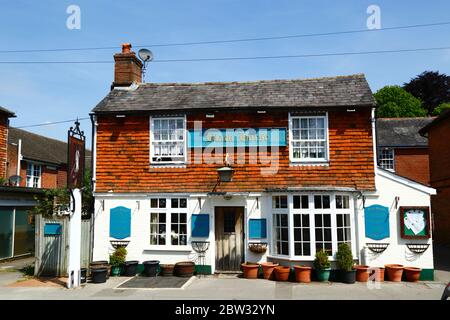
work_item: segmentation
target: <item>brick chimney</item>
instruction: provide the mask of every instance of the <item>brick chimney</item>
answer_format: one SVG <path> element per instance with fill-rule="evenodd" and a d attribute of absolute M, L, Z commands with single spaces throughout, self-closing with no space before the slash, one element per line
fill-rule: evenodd
<path fill-rule="evenodd" d="M 118 87 L 127 87 L 134 83 L 138 83 L 138 84 L 142 82 L 142 71 L 143 63 L 137 58 L 135 53 L 131 51 L 131 47 L 132 47 L 130 43 L 123 43 L 122 46 L 122 52 L 114 55 L 115 64 L 114 73 L 114 81 L 112 84 L 111 89 Z"/>

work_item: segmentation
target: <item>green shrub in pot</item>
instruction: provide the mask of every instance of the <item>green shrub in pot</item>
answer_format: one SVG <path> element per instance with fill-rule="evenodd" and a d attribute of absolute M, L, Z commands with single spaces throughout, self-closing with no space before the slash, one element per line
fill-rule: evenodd
<path fill-rule="evenodd" d="M 317 277 L 318 281 L 328 281 L 330 274 L 331 268 L 331 264 L 328 257 L 327 253 L 322 248 L 321 250 L 317 251 L 315 257 L 314 263 L 314 267 Z"/>
<path fill-rule="evenodd" d="M 123 265 L 126 259 L 127 252 L 125 248 L 123 247 L 118 247 L 114 252 L 109 258 L 109 261 L 111 265 L 111 272 L 113 276 L 119 276 L 121 272 L 122 265 Z"/>
<path fill-rule="evenodd" d="M 355 283 L 356 279 L 356 271 L 354 268 L 354 262 L 353 257 L 350 246 L 346 243 L 339 244 L 338 250 L 336 254 L 336 259 L 337 265 L 340 271 L 341 279 L 342 282 L 352 284 L 350 283 Z"/>

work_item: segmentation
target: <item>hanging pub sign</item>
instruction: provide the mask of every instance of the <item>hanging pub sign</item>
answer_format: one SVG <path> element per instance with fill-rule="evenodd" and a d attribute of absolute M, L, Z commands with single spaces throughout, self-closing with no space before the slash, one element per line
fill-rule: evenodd
<path fill-rule="evenodd" d="M 84 173 L 85 163 L 85 139 L 84 132 L 80 130 L 79 125 L 78 119 L 75 123 L 75 128 L 71 127 L 68 133 L 68 151 L 67 186 L 70 189 L 81 188 L 83 184 Z"/>
<path fill-rule="evenodd" d="M 429 207 L 400 207 L 400 217 L 401 237 L 407 239 L 423 239 L 430 238 L 430 226 Z"/>

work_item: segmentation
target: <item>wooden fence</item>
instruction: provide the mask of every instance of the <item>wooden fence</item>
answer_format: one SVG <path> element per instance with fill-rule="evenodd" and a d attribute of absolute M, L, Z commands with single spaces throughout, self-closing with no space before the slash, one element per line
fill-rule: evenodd
<path fill-rule="evenodd" d="M 35 276 L 50 276 L 54 277 L 67 276 L 68 257 L 69 247 L 69 219 L 67 216 L 54 219 L 49 219 L 37 214 L 35 225 L 35 258 Z M 81 227 L 81 267 L 88 267 L 91 258 L 92 246 L 91 247 L 93 222 L 92 224 L 92 218 L 88 220 L 82 220 Z"/>

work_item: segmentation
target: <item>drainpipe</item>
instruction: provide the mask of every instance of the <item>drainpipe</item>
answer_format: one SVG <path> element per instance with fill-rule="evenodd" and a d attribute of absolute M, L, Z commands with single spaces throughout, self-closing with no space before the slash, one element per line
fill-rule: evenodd
<path fill-rule="evenodd" d="M 97 134 L 97 119 L 95 114 L 90 114 L 91 123 L 92 127 L 91 146 L 91 170 L 92 178 L 91 182 L 93 195 L 95 194 L 96 186 L 96 156 Z M 91 218 L 92 220 L 92 231 L 90 235 L 91 248 L 90 255 L 90 261 L 94 260 L 93 259 L 94 242 L 95 224 L 95 196 L 94 199 L 94 211 Z"/>
<path fill-rule="evenodd" d="M 376 125 L 375 108 L 372 108 L 371 117 L 372 130 L 373 146 L 374 165 L 374 172 L 376 175 L 377 171 L 377 146 L 376 129 Z"/>
<path fill-rule="evenodd" d="M 21 167 L 22 153 L 21 155 L 22 144 L 22 140 L 20 139 L 18 140 L 17 155 L 17 166 L 16 175 L 19 176 L 20 176 Z M 16 186 L 20 186 L 20 179 L 18 179 L 17 183 L 16 181 Z"/>

